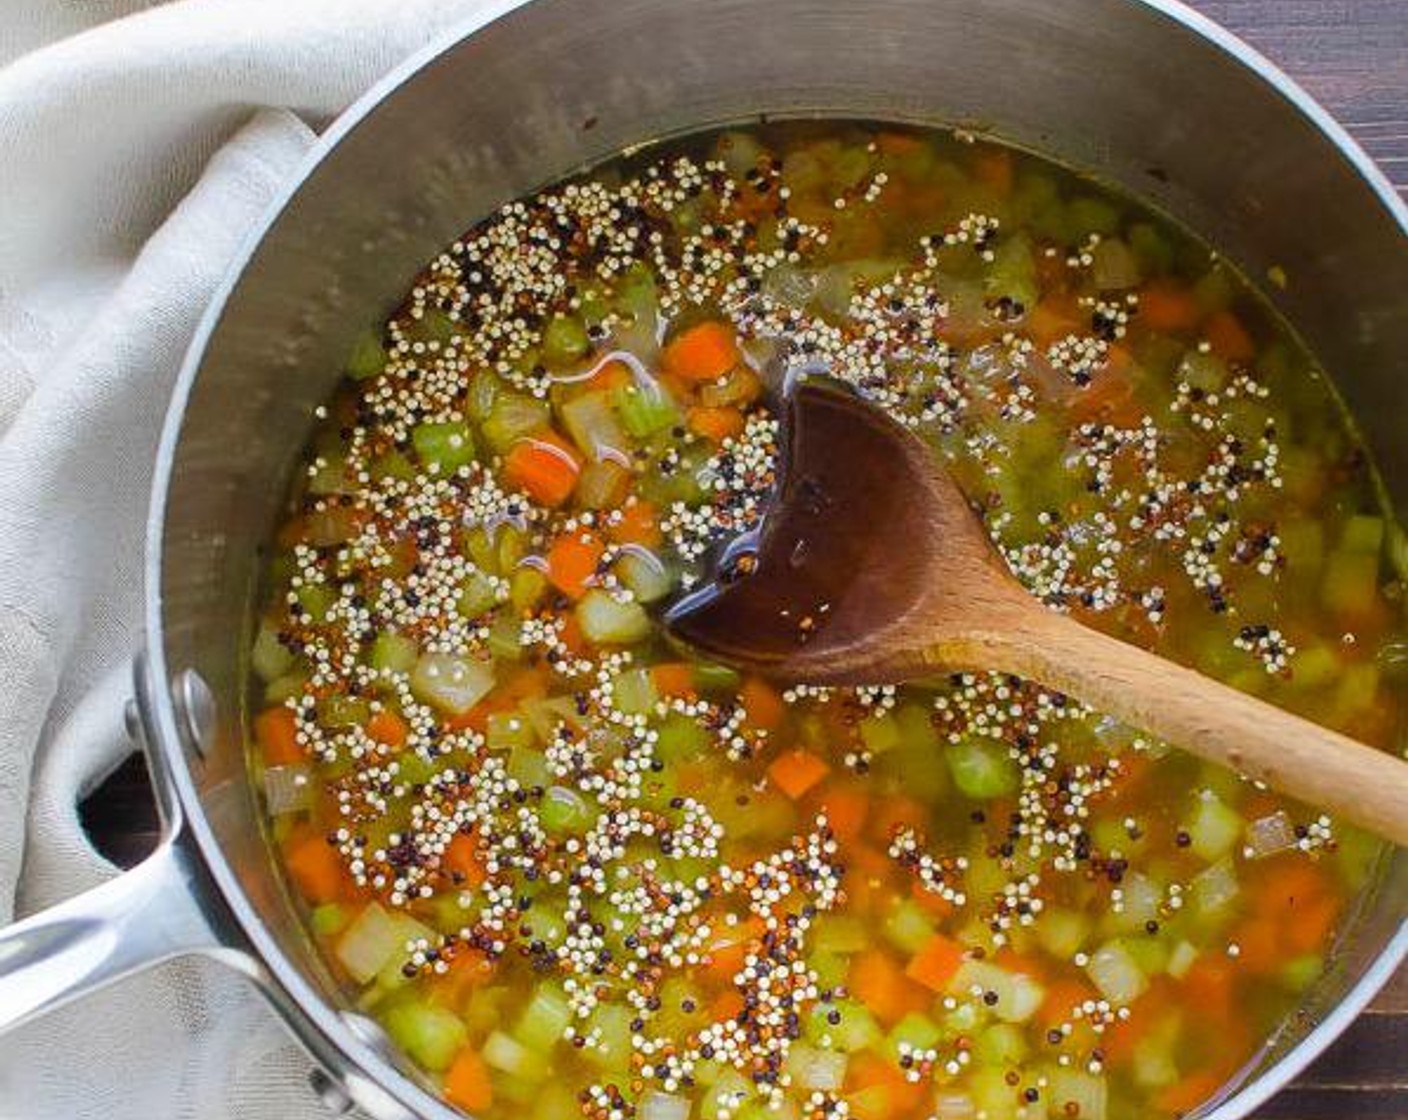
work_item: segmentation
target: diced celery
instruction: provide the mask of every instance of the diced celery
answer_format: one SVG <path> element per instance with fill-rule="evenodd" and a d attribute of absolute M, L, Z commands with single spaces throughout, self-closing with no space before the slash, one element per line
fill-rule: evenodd
<path fill-rule="evenodd" d="M 849 970 L 849 959 L 845 956 L 836 953 L 816 952 L 810 956 L 810 966 L 817 976 L 818 986 L 823 989 L 835 988 L 845 984 Z"/>
<path fill-rule="evenodd" d="M 1015 762 L 1009 758 L 1004 747 L 990 740 L 976 737 L 968 737 L 946 747 L 945 756 L 955 784 L 960 792 L 970 799 L 987 800 L 1011 795 L 1016 792 L 1020 784 L 1020 773 Z"/>
<path fill-rule="evenodd" d="M 550 419 L 550 409 L 546 403 L 521 394 L 505 391 L 498 395 L 488 416 L 483 422 L 482 429 L 484 436 L 495 451 L 504 453 L 517 441 L 546 427 Z"/>
<path fill-rule="evenodd" d="M 892 1028 L 887 1038 L 887 1052 L 891 1057 L 898 1058 L 900 1051 L 900 1043 L 906 1043 L 910 1048 L 926 1049 L 936 1046 L 943 1037 L 943 1030 L 929 1017 L 917 1012 L 909 1012 Z"/>
<path fill-rule="evenodd" d="M 502 1031 L 495 1030 L 486 1039 L 481 1052 L 484 1060 L 491 1067 L 515 1077 L 530 1081 L 541 1081 L 549 1071 L 544 1056 L 524 1045 Z"/>
<path fill-rule="evenodd" d="M 1378 553 L 1342 547 L 1336 549 L 1327 557 L 1321 579 L 1321 598 L 1325 607 L 1335 615 L 1353 618 L 1371 614 L 1379 594 L 1378 581 L 1380 562 Z"/>
<path fill-rule="evenodd" d="M 634 668 L 623 671 L 614 678 L 612 695 L 614 706 L 621 712 L 633 715 L 652 712 L 659 697 L 648 668 Z"/>
<path fill-rule="evenodd" d="M 331 728 L 345 728 L 365 724 L 370 716 L 370 708 L 366 700 L 337 695 L 324 697 L 317 705 L 318 720 L 323 726 Z"/>
<path fill-rule="evenodd" d="M 260 679 L 266 683 L 275 680 L 289 672 L 295 666 L 295 655 L 280 641 L 277 627 L 265 622 L 260 627 L 253 645 L 251 655 L 251 666 Z"/>
<path fill-rule="evenodd" d="M 698 757 L 708 748 L 710 741 L 709 733 L 693 718 L 674 712 L 659 725 L 656 751 L 660 758 L 666 762 L 685 761 Z"/>
<path fill-rule="evenodd" d="M 494 621 L 490 627 L 486 644 L 489 651 L 497 661 L 519 661 L 525 655 L 522 643 L 522 625 L 520 620 L 510 614 L 505 613 Z"/>
<path fill-rule="evenodd" d="M 1133 1071 L 1136 1082 L 1145 1088 L 1156 1089 L 1173 1083 L 1179 1077 L 1174 1054 L 1182 1024 L 1180 1014 L 1176 1013 L 1166 1014 L 1148 1030 L 1136 1045 L 1133 1057 Z"/>
<path fill-rule="evenodd" d="M 1120 222 L 1120 215 L 1118 209 L 1106 199 L 1095 196 L 1080 196 L 1069 202 L 1067 209 L 1067 220 L 1072 231 L 1078 236 L 1097 233 L 1103 236 L 1110 236 L 1117 232 Z"/>
<path fill-rule="evenodd" d="M 694 678 L 696 686 L 701 692 L 715 692 L 736 693 L 741 683 L 741 676 L 737 670 L 725 665 L 707 662 L 699 662 L 694 665 Z"/>
<path fill-rule="evenodd" d="M 304 692 L 309 678 L 306 669 L 299 668 L 272 681 L 265 688 L 264 697 L 266 704 L 279 704 L 291 698 L 301 696 Z"/>
<path fill-rule="evenodd" d="M 1141 281 L 1140 265 L 1135 252 L 1122 240 L 1111 238 L 1100 241 L 1092 253 L 1093 261 L 1091 272 L 1095 286 L 1102 291 L 1118 291 L 1137 287 Z"/>
<path fill-rule="evenodd" d="M 529 789 L 539 786 L 547 787 L 551 779 L 545 755 L 537 750 L 519 746 L 511 752 L 506 769 L 507 773 L 525 789 Z"/>
<path fill-rule="evenodd" d="M 530 1120 L 581 1120 L 582 1110 L 576 1094 L 565 1082 L 554 1081 L 536 1087 Z"/>
<path fill-rule="evenodd" d="M 934 932 L 934 926 L 921 906 L 913 900 L 905 898 L 897 902 L 890 910 L 885 919 L 883 929 L 888 940 L 900 950 L 912 955 L 931 938 Z"/>
<path fill-rule="evenodd" d="M 1087 916 L 1076 910 L 1048 907 L 1040 915 L 1035 926 L 1037 940 L 1047 952 L 1059 959 L 1068 959 L 1082 948 L 1090 934 L 1091 921 Z"/>
<path fill-rule="evenodd" d="M 1045 997 L 1045 989 L 1033 978 L 1024 974 L 1010 971 L 987 961 L 967 960 L 959 968 L 949 985 L 950 992 L 967 995 L 978 989 L 985 994 L 991 992 L 996 996 L 996 1002 L 990 1005 L 992 1013 L 1005 1022 L 1022 1022 L 1030 1018 L 1040 1006 Z"/>
<path fill-rule="evenodd" d="M 390 1037 L 416 1062 L 427 1069 L 438 1072 L 448 1068 L 457 1053 L 467 1042 L 468 1034 L 463 1022 L 452 1012 L 445 1008 L 421 1002 L 396 1004 L 385 1013 L 384 1024 Z"/>
<path fill-rule="evenodd" d="M 539 807 L 539 818 L 543 828 L 550 833 L 583 832 L 589 828 L 596 818 L 596 812 L 590 803 L 582 795 L 567 787 L 554 785 L 546 789 Z"/>
<path fill-rule="evenodd" d="M 819 1002 L 812 1007 L 804 1022 L 804 1034 L 812 1044 L 823 1046 L 829 1045 L 838 1050 L 849 1053 L 875 1047 L 882 1042 L 884 1036 L 874 1018 L 864 1006 L 852 1000 L 837 1000 L 830 1003 Z"/>
<path fill-rule="evenodd" d="M 1105 1078 L 1069 1067 L 1053 1067 L 1048 1074 L 1047 1098 L 1051 1105 L 1050 1113 L 1055 1116 L 1076 1116 L 1083 1120 L 1106 1120 L 1108 1107 L 1108 1090 Z"/>
<path fill-rule="evenodd" d="M 505 1018 L 503 1005 L 510 993 L 507 989 L 492 985 L 481 985 L 475 987 L 464 1006 L 463 1019 L 470 1034 L 478 1040 L 496 1028 Z"/>
<path fill-rule="evenodd" d="M 582 508 L 594 510 L 605 510 L 617 507 L 627 494 L 632 476 L 629 470 L 613 459 L 599 459 L 585 464 L 579 477 L 574 498 Z"/>
<path fill-rule="evenodd" d="M 489 715 L 486 724 L 486 744 L 490 750 L 508 752 L 517 749 L 531 748 L 536 741 L 534 729 L 525 716 L 516 710 L 505 712 L 496 712 Z"/>
<path fill-rule="evenodd" d="M 817 951 L 850 954 L 866 948 L 871 942 L 871 936 L 859 919 L 848 915 L 828 914 L 818 920 L 813 937 L 813 943 Z"/>
<path fill-rule="evenodd" d="M 859 732 L 866 749 L 874 755 L 880 755 L 899 745 L 902 739 L 902 733 L 898 723 L 894 716 L 888 713 L 878 713 L 870 716 L 859 723 Z"/>
<path fill-rule="evenodd" d="M 1308 954 L 1295 958 L 1284 965 L 1279 974 L 1281 982 L 1292 991 L 1300 992 L 1305 990 L 1323 974 L 1325 967 L 1324 958 L 1318 954 Z"/>
<path fill-rule="evenodd" d="M 573 440 L 589 461 L 630 459 L 631 442 L 620 425 L 604 391 L 593 391 L 576 396 L 562 406 L 561 413 L 564 425 Z"/>
<path fill-rule="evenodd" d="M 1173 253 L 1163 233 L 1149 223 L 1137 223 L 1129 229 L 1127 237 L 1130 246 L 1146 273 L 1162 273 L 1168 271 L 1173 263 Z"/>
<path fill-rule="evenodd" d="M 1000 238 L 993 252 L 994 258 L 988 269 L 984 282 L 987 293 L 992 297 L 1005 296 L 1027 308 L 1035 307 L 1040 294 L 1036 271 L 1036 264 L 1030 239 L 1026 235 L 1019 233 Z"/>
<path fill-rule="evenodd" d="M 410 677 L 411 689 L 418 699 L 450 715 L 459 715 L 471 708 L 493 688 L 495 679 L 492 665 L 487 662 L 440 653 L 426 653 L 419 657 Z"/>
<path fill-rule="evenodd" d="M 1211 863 L 1220 859 L 1229 852 L 1241 837 L 1245 824 L 1241 816 L 1226 804 L 1211 789 L 1202 789 L 1196 793 L 1192 819 L 1187 830 L 1192 840 L 1192 850 L 1201 858 Z"/>
<path fill-rule="evenodd" d="M 700 1120 L 719 1120 L 721 1112 L 726 1112 L 735 1116 L 739 1105 L 746 1101 L 752 1092 L 752 1086 L 733 1068 L 725 1068 L 700 1102 Z"/>
<path fill-rule="evenodd" d="M 628 1066 L 631 1050 L 631 1011 L 619 1004 L 601 1003 L 593 1012 L 588 1021 L 588 1033 L 596 1032 L 598 1037 L 597 1045 L 589 1047 L 582 1051 L 582 1055 L 599 1068 L 624 1071 Z"/>
<path fill-rule="evenodd" d="M 1087 973 L 1105 998 L 1117 1006 L 1127 1006 L 1148 988 L 1148 979 L 1124 943 L 1117 939 L 1105 943 L 1092 954 L 1086 967 Z"/>
<path fill-rule="evenodd" d="M 349 918 L 346 908 L 339 903 L 325 903 L 313 909 L 309 919 L 313 929 L 319 936 L 333 936 L 346 928 Z"/>
<path fill-rule="evenodd" d="M 393 449 L 376 457 L 369 465 L 369 473 L 374 481 L 380 482 L 390 479 L 409 481 L 415 477 L 415 468 L 406 456 Z"/>
<path fill-rule="evenodd" d="M 985 1066 L 976 1070 L 970 1079 L 967 1087 L 978 1109 L 978 1115 L 987 1120 L 1016 1120 L 1020 1089 L 1008 1083 L 1006 1079 L 1006 1071 L 996 1066 Z M 1058 1108 L 1056 1115 L 1063 1115 Z"/>
<path fill-rule="evenodd" d="M 902 748 L 908 751 L 931 751 L 938 752 L 940 748 L 940 736 L 932 721 L 930 709 L 922 704 L 912 703 L 904 703 L 895 709 L 894 718 L 900 732 Z"/>
<path fill-rule="evenodd" d="M 1143 973 L 1147 976 L 1154 976 L 1166 971 L 1170 952 L 1166 939 L 1144 936 L 1131 938 L 1123 942 L 1124 947 Z"/>
<path fill-rule="evenodd" d="M 643 439 L 676 425 L 680 420 L 680 413 L 668 390 L 652 379 L 642 382 L 634 382 L 618 387 L 613 394 L 613 402 L 622 424 L 631 435 Z"/>
<path fill-rule="evenodd" d="M 498 589 L 491 577 L 476 569 L 465 580 L 456 603 L 456 609 L 461 616 L 467 619 L 476 619 L 495 608 L 499 604 Z"/>
<path fill-rule="evenodd" d="M 454 422 L 420 424 L 412 431 L 412 442 L 422 462 L 435 473 L 445 476 L 451 475 L 461 467 L 475 461 L 475 448 L 472 434 L 467 424 Z"/>
<path fill-rule="evenodd" d="M 1199 951 L 1194 945 L 1184 939 L 1178 942 L 1170 952 L 1165 968 L 1169 975 L 1176 979 L 1181 979 L 1186 975 L 1199 956 Z"/>
<path fill-rule="evenodd" d="M 674 589 L 674 580 L 668 567 L 655 553 L 643 549 L 631 548 L 623 553 L 616 562 L 615 571 L 623 583 L 632 591 L 639 602 L 654 603 L 668 596 Z"/>
<path fill-rule="evenodd" d="M 793 1044 L 782 1070 L 790 1075 L 794 1084 L 804 1091 L 841 1091 L 848 1062 L 846 1055 L 837 1051 L 820 1049 L 799 1042 Z"/>
<path fill-rule="evenodd" d="M 574 613 L 587 640 L 597 644 L 627 644 L 645 639 L 650 633 L 650 619 L 640 604 L 634 601 L 619 601 L 603 589 L 591 589 L 578 601 Z"/>
<path fill-rule="evenodd" d="M 1000 1022 L 987 1027 L 978 1038 L 975 1047 L 975 1055 L 979 1061 L 1000 1065 L 1006 1068 L 1019 1065 L 1029 1052 L 1024 1032 L 1014 1024 Z"/>
<path fill-rule="evenodd" d="M 347 360 L 346 371 L 349 377 L 354 380 L 363 380 L 382 374 L 387 361 L 387 355 L 376 332 L 367 332 L 358 338 Z"/>
<path fill-rule="evenodd" d="M 415 666 L 419 653 L 416 642 L 411 638 L 389 630 L 382 630 L 377 635 L 372 644 L 369 658 L 371 667 L 379 671 L 389 671 L 399 673 L 409 673 Z"/>
<path fill-rule="evenodd" d="M 547 590 L 548 586 L 545 574 L 535 567 L 524 566 L 515 570 L 510 578 L 510 602 L 515 611 L 522 613 L 531 610 L 541 599 Z"/>
<path fill-rule="evenodd" d="M 943 1016 L 943 1025 L 947 1033 L 965 1033 L 973 1030 L 983 1017 L 976 1004 L 972 1002 L 963 1002 Z"/>
<path fill-rule="evenodd" d="M 1327 684 L 1337 676 L 1343 663 L 1342 659 L 1334 649 L 1325 644 L 1316 644 L 1306 646 L 1293 655 L 1290 662 L 1291 666 L 1292 678 L 1296 686 L 1304 688 L 1315 688 Z"/>
<path fill-rule="evenodd" d="M 561 368 L 570 364 L 585 355 L 590 347 L 590 343 L 585 326 L 579 317 L 566 315 L 557 315 L 548 324 L 543 333 L 542 346 L 542 358 L 548 365 Z"/>
<path fill-rule="evenodd" d="M 324 583 L 308 583 L 299 588 L 296 595 L 299 604 L 307 615 L 315 622 L 325 621 L 329 612 L 337 599 L 337 594 Z"/>
<path fill-rule="evenodd" d="M 572 1008 L 562 989 L 554 983 L 546 982 L 539 985 L 521 1014 L 513 1032 L 519 1042 L 537 1052 L 546 1054 L 561 1040 L 573 1016 Z"/>

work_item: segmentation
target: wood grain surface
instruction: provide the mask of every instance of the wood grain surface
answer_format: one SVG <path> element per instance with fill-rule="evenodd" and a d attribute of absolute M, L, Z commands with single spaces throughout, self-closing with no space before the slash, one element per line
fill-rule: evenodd
<path fill-rule="evenodd" d="M 1242 37 L 1296 79 L 1341 122 L 1376 161 L 1404 197 L 1408 199 L 1408 0 L 1192 0 L 1193 6 Z M 1408 972 L 1407 968 L 1391 982 L 1374 1004 L 1302 1077 L 1255 1115 L 1262 1120 L 1408 1120 Z M 118 864 L 130 866 L 148 852 L 154 842 L 156 821 L 142 760 L 135 756 L 112 775 L 83 806 L 84 821 L 98 846 Z"/>

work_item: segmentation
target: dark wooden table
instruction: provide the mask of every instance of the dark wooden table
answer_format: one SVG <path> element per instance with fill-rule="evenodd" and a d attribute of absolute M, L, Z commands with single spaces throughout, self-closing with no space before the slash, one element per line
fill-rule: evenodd
<path fill-rule="evenodd" d="M 1408 198 L 1408 0 L 1191 0 L 1192 5 L 1244 38 L 1298 80 L 1340 120 L 1376 160 L 1404 196 Z M 1302 1078 L 1257 1113 L 1259 1120 L 1408 1120 L 1408 971 L 1405 967 L 1372 1006 Z M 142 761 L 135 756 L 99 788 L 83 807 L 85 822 L 99 848 L 126 867 L 141 859 L 154 843 L 155 818 Z"/>

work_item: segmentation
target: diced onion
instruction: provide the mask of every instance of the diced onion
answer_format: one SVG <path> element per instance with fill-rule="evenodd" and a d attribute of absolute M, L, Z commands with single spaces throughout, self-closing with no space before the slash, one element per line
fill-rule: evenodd
<path fill-rule="evenodd" d="M 976 1105 L 970 1096 L 960 1093 L 941 1093 L 935 1098 L 934 1115 L 937 1120 L 972 1120 L 976 1115 Z"/>
<path fill-rule="evenodd" d="M 1104 1079 L 1078 1070 L 1057 1067 L 1050 1071 L 1047 1098 L 1052 1105 L 1052 1115 L 1076 1115 L 1082 1120 L 1105 1120 L 1107 1113 L 1107 1087 Z M 1074 1110 L 1068 1110 L 1067 1105 L 1075 1105 Z"/>
<path fill-rule="evenodd" d="M 1147 989 L 1148 981 L 1142 970 L 1123 944 L 1117 941 L 1111 941 L 1102 946 L 1091 956 L 1086 970 L 1104 997 L 1116 1005 L 1128 1005 Z"/>
<path fill-rule="evenodd" d="M 335 948 L 335 955 L 357 982 L 365 984 L 370 981 L 391 958 L 393 954 L 404 949 L 404 943 L 398 925 L 379 903 L 371 902 L 346 930 Z"/>
<path fill-rule="evenodd" d="M 1194 902 L 1201 914 L 1208 914 L 1219 910 L 1233 900 L 1239 894 L 1239 886 L 1235 872 L 1229 860 L 1222 860 L 1195 876 L 1190 885 Z"/>
<path fill-rule="evenodd" d="M 1283 811 L 1278 811 L 1270 815 L 1257 819 L 1249 824 L 1246 831 L 1246 842 L 1253 858 L 1260 859 L 1294 847 L 1297 842 L 1293 826 L 1287 814 Z"/>
<path fill-rule="evenodd" d="M 650 1090 L 645 1093 L 639 1102 L 638 1113 L 640 1120 L 687 1120 L 690 1110 L 690 1103 L 686 1098 L 656 1090 Z"/>
<path fill-rule="evenodd" d="M 451 715 L 459 715 L 471 708 L 493 688 L 495 678 L 492 667 L 485 662 L 438 653 L 427 653 L 419 658 L 411 675 L 410 685 L 417 698 Z"/>
<path fill-rule="evenodd" d="M 786 1064 L 786 1068 L 794 1083 L 802 1089 L 820 1091 L 839 1091 L 844 1082 L 848 1060 L 846 1055 L 834 1050 L 824 1050 L 796 1042 L 792 1047 Z"/>
<path fill-rule="evenodd" d="M 624 644 L 641 640 L 650 633 L 650 620 L 641 605 L 633 600 L 620 601 L 601 589 L 591 589 L 576 605 L 576 616 L 586 638 L 595 644 Z"/>
<path fill-rule="evenodd" d="M 304 764 L 268 767 L 263 773 L 263 783 L 267 810 L 271 816 L 277 816 L 306 808 L 310 804 L 312 789 L 309 770 Z"/>

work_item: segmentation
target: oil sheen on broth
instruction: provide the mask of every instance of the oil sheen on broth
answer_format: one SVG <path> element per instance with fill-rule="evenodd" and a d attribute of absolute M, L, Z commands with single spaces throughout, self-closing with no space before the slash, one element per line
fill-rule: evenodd
<path fill-rule="evenodd" d="M 250 760 L 288 880 L 332 969 L 448 1101 L 487 1120 L 938 1120 L 1176 1116 L 1199 1105 L 1254 1057 L 1318 975 L 1380 848 L 1329 820 L 1028 681 L 977 673 L 896 689 L 781 688 L 682 656 L 662 641 L 658 608 L 698 582 L 716 544 L 756 526 L 774 478 L 778 425 L 770 359 L 822 364 L 924 436 L 947 461 L 1018 579 L 1051 607 L 1384 748 L 1397 744 L 1401 536 L 1381 513 L 1371 466 L 1316 364 L 1215 253 L 1146 210 L 1044 161 L 959 134 L 815 122 L 711 134 L 650 150 L 505 207 L 432 260 L 393 315 L 358 343 L 318 427 L 280 529 L 252 655 L 257 704 Z"/>

